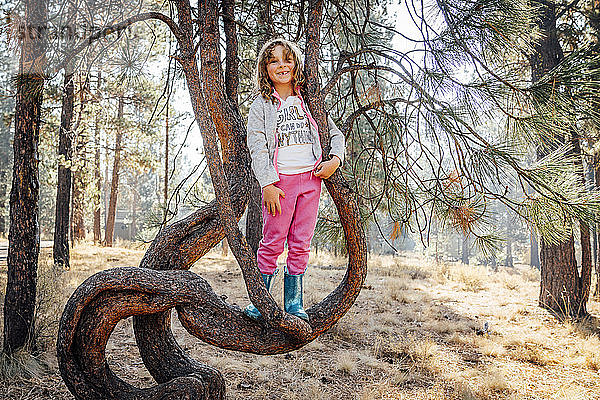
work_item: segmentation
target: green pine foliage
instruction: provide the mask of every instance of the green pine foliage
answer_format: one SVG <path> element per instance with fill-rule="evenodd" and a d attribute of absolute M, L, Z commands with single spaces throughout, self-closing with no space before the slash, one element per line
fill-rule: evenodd
<path fill-rule="evenodd" d="M 390 219 L 407 231 L 414 230 L 426 242 L 434 221 L 459 233 L 472 236 L 484 254 L 491 254 L 501 246 L 502 235 L 495 232 L 496 219 L 491 202 L 500 202 L 527 221 L 532 228 L 552 242 L 566 239 L 576 221 L 593 222 L 598 214 L 599 194 L 586 188 L 580 159 L 573 155 L 573 146 L 565 146 L 583 126 L 598 126 L 600 71 L 598 54 L 588 42 L 568 54 L 559 66 L 532 85 L 529 64 L 535 42 L 539 37 L 535 22 L 537 10 L 527 2 L 501 1 L 456 1 L 440 0 L 434 3 L 407 2 L 401 12 L 410 14 L 416 34 L 406 39 L 415 50 L 400 50 L 385 40 L 385 34 L 373 35 L 371 30 L 403 34 L 394 27 L 393 21 L 372 14 L 366 21 L 361 13 L 341 13 L 328 23 L 341 28 L 330 41 L 336 44 L 328 50 L 335 61 L 325 82 L 345 68 L 328 98 L 340 124 L 347 128 L 348 146 L 351 163 L 345 170 L 358 195 L 368 221 Z M 335 223 L 319 225 L 323 239 L 334 235 L 327 232 Z M 537 163 L 532 161 L 536 148 L 548 155 Z M 395 230 L 388 225 L 387 232 L 391 236 Z"/>

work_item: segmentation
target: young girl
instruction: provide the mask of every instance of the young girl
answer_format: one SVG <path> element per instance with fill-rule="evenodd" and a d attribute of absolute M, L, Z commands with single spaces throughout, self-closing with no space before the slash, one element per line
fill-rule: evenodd
<path fill-rule="evenodd" d="M 309 318 L 303 308 L 302 281 L 309 257 L 310 245 L 316 224 L 321 185 L 321 179 L 328 179 L 344 160 L 345 137 L 328 116 L 328 124 L 331 141 L 330 161 L 323 161 L 317 125 L 302 97 L 300 90 L 305 80 L 302 68 L 303 58 L 297 45 L 284 39 L 274 39 L 264 45 L 259 54 L 256 73 L 256 84 L 259 95 L 250 107 L 247 128 L 247 142 L 251 156 L 253 172 L 262 189 L 263 235 L 257 254 L 257 263 L 267 289 L 271 289 L 277 266 L 277 258 L 283 252 L 286 239 L 288 244 L 287 269 L 284 274 L 284 310 L 306 320 Z M 252 304 L 243 311 L 252 318 L 260 318 L 260 313 Z"/>

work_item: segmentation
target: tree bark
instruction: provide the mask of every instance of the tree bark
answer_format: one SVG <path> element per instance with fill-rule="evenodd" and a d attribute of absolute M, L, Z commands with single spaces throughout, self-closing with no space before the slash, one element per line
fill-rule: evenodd
<path fill-rule="evenodd" d="M 246 226 L 246 239 L 256 255 L 262 236 L 262 228 L 263 224 L 262 211 L 262 189 L 253 174 L 250 185 L 250 195 L 247 209 Z M 273 22 L 271 14 L 271 0 L 267 0 L 262 2 L 258 2 L 258 19 L 257 28 L 259 32 L 257 47 L 257 57 L 261 48 L 269 39 L 275 35 L 273 28 Z"/>
<path fill-rule="evenodd" d="M 27 345 L 33 332 L 39 246 L 38 201 L 39 197 L 38 150 L 44 82 L 44 76 L 48 7 L 46 1 L 38 0 L 24 0 L 24 38 L 28 39 L 21 42 L 21 54 L 16 94 L 13 177 L 10 198 L 10 217 L 7 283 L 4 305 L 4 322 L 3 353 L 11 354 Z"/>
<path fill-rule="evenodd" d="M 87 143 L 87 136 L 83 131 L 77 135 L 75 156 L 78 164 L 73 173 L 73 183 L 71 201 L 72 206 L 71 221 L 71 234 L 72 244 L 78 241 L 85 239 L 86 233 L 84 215 L 85 217 L 85 191 L 86 181 L 85 177 L 87 166 L 87 162 L 85 150 Z"/>
<path fill-rule="evenodd" d="M 533 232 L 531 233 L 530 234 L 530 266 L 539 270 L 540 268 L 540 264 L 539 247 L 537 238 L 536 234 Z"/>
<path fill-rule="evenodd" d="M 560 317 L 579 317 L 587 315 L 586 307 L 589 284 L 584 281 L 589 274 L 588 270 L 591 258 L 589 248 L 589 229 L 585 226 L 581 226 L 582 254 L 582 272 L 580 276 L 575 255 L 573 235 L 567 241 L 557 244 L 548 244 L 544 238 L 540 238 L 541 277 L 539 303 L 540 307 L 545 308 Z M 558 38 L 556 4 L 539 1 L 540 12 L 538 23 L 542 35 L 530 60 L 533 82 L 537 82 L 549 71 L 558 65 L 563 58 L 563 53 Z M 538 148 L 538 158 L 542 158 L 547 153 L 548 149 Z"/>
<path fill-rule="evenodd" d="M 0 227 L 0 235 L 6 235 L 6 223 L 4 213 L 6 202 L 6 194 L 8 175 L 6 170 L 0 170 L 0 211 Z"/>
<path fill-rule="evenodd" d="M 514 266 L 514 264 L 512 252 L 512 240 L 510 237 L 507 241 L 507 256 L 505 262 L 505 266 L 509 268 L 513 268 Z"/>
<path fill-rule="evenodd" d="M 114 228 L 116 215 L 117 199 L 119 178 L 120 158 L 121 144 L 123 132 L 122 131 L 122 124 L 121 122 L 123 117 L 124 101 L 123 96 L 119 97 L 118 107 L 117 124 L 114 153 L 114 159 L 110 192 L 110 196 L 105 233 L 105 238 L 104 242 L 105 246 L 111 247 L 113 243 Z"/>
<path fill-rule="evenodd" d="M 469 257 L 470 253 L 469 248 L 468 237 L 464 235 L 463 234 L 461 245 L 462 245 L 461 258 L 461 262 L 466 265 L 469 265 Z"/>
<path fill-rule="evenodd" d="M 137 174 L 134 174 L 133 179 L 133 184 L 131 188 L 131 213 L 130 236 L 130 240 L 134 240 L 134 239 L 137 234 L 137 208 L 140 201 L 138 189 L 138 184 L 139 180 Z"/>
<path fill-rule="evenodd" d="M 97 116 L 95 120 L 94 135 L 95 152 L 94 161 L 94 180 L 96 187 L 94 194 L 94 214 L 93 221 L 94 243 L 100 244 L 101 240 L 101 203 L 102 183 L 100 171 L 101 166 L 100 163 L 100 126 L 98 118 Z M 98 70 L 97 93 L 100 94 L 101 76 L 101 72 Z"/>
<path fill-rule="evenodd" d="M 165 149 L 164 172 L 164 190 L 163 194 L 164 208 L 164 220 L 166 221 L 168 217 L 168 201 L 169 167 L 169 106 L 168 102 L 166 107 L 165 128 Z"/>
<path fill-rule="evenodd" d="M 61 123 L 59 130 L 59 145 L 58 149 L 59 159 L 57 190 L 56 198 L 55 221 L 53 252 L 54 263 L 55 267 L 69 269 L 70 265 L 69 248 L 69 238 L 71 191 L 72 132 L 72 124 L 74 105 L 74 98 L 73 67 L 70 63 L 65 70 L 62 103 Z"/>
<path fill-rule="evenodd" d="M 596 284 L 594 292 L 594 297 L 599 297 L 600 295 L 600 251 L 598 251 L 598 245 L 600 232 L 598 232 L 598 225 L 597 223 L 594 231 L 595 241 L 595 264 Z M 594 186 L 597 191 L 600 187 L 600 158 L 597 158 L 595 163 L 594 172 Z"/>

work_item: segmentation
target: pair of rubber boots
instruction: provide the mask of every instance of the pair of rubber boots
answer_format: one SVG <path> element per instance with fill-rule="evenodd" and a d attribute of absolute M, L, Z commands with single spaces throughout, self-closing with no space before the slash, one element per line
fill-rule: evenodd
<path fill-rule="evenodd" d="M 284 310 L 288 313 L 294 315 L 307 321 L 309 319 L 303 307 L 303 278 L 304 274 L 294 275 L 289 275 L 286 270 L 284 274 Z M 254 319 L 259 319 L 261 315 L 257 308 L 251 304 L 244 309 L 245 314 Z M 261 273 L 263 280 L 268 291 L 271 290 L 276 273 L 270 275 Z"/>

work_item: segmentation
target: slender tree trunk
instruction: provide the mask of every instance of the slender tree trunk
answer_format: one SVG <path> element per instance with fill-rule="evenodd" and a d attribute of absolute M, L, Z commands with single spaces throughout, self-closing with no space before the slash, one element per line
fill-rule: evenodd
<path fill-rule="evenodd" d="M 506 267 L 513 268 L 514 266 L 514 264 L 512 252 L 512 239 L 509 238 L 507 241 L 507 255 L 506 259 L 505 264 Z"/>
<path fill-rule="evenodd" d="M 61 124 L 59 130 L 59 145 L 58 152 L 60 160 L 58 170 L 58 181 L 56 199 L 55 224 L 53 250 L 54 266 L 62 268 L 69 269 L 70 265 L 69 254 L 69 225 L 70 219 L 71 185 L 72 135 L 72 124 L 74 105 L 74 96 L 73 67 L 71 63 L 65 69 L 64 84 L 62 102 Z"/>
<path fill-rule="evenodd" d="M 106 231 L 108 224 L 108 218 L 109 202 L 110 194 L 109 189 L 110 191 L 109 182 L 110 182 L 109 177 L 109 157 L 108 140 L 107 140 L 105 152 L 105 167 L 103 191 L 104 211 L 104 225 L 105 237 L 106 235 Z"/>
<path fill-rule="evenodd" d="M 164 172 L 164 189 L 163 198 L 165 210 L 164 218 L 167 220 L 168 212 L 168 185 L 169 179 L 168 175 L 169 171 L 169 105 L 168 103 L 166 108 L 165 129 L 165 149 Z"/>
<path fill-rule="evenodd" d="M 39 251 L 39 237 L 38 202 L 39 198 L 38 149 L 44 82 L 45 55 L 47 43 L 46 33 L 48 9 L 46 1 L 38 0 L 24 0 L 24 34 L 29 40 L 21 42 L 21 54 L 16 92 L 13 178 L 10 199 L 10 217 L 7 282 L 4 304 L 4 322 L 3 353 L 11 354 L 25 346 L 30 339 L 34 323 L 34 312 L 36 297 L 37 267 Z"/>
<path fill-rule="evenodd" d="M 100 145 L 99 124 L 96 119 L 94 137 L 95 145 L 94 166 L 95 164 L 94 173 L 95 189 L 93 202 L 94 208 L 93 225 L 94 239 L 94 243 L 101 243 L 101 201 L 102 183 L 100 171 Z"/>
<path fill-rule="evenodd" d="M 536 234 L 534 232 L 530 233 L 530 266 L 539 270 L 540 268 L 539 247 L 537 238 Z"/>
<path fill-rule="evenodd" d="M 255 253 L 257 252 L 260 240 L 262 239 L 262 229 L 263 223 L 261 198 L 262 200 L 262 190 L 257 180 L 253 177 L 251 181 L 249 199 L 246 222 L 246 236 L 248 243 Z M 258 2 L 258 19 L 257 28 L 259 32 L 259 36 L 257 46 L 257 54 L 268 39 L 274 35 L 273 26 L 273 22 L 271 14 L 271 0 L 262 2 Z"/>
<path fill-rule="evenodd" d="M 599 280 L 598 259 L 598 237 L 597 224 L 594 224 L 593 231 L 592 229 L 592 234 L 593 264 L 596 277 L 596 283 L 595 288 L 593 292 L 593 296 L 598 298 L 598 291 L 599 285 L 598 278 Z"/>
<path fill-rule="evenodd" d="M 80 132 L 77 137 L 76 154 L 79 164 L 77 168 L 73 172 L 72 206 L 71 231 L 72 243 L 85 239 L 86 232 L 84 219 L 85 211 L 85 200 L 84 196 L 85 192 L 85 172 L 87 168 L 87 163 L 85 151 L 87 139 L 84 133 Z"/>
<path fill-rule="evenodd" d="M 105 245 L 111 247 L 113 244 L 113 240 L 116 211 L 118 190 L 120 155 L 122 136 L 122 124 L 124 101 L 122 96 L 120 96 L 118 105 L 117 126 L 115 144 L 115 152 L 114 159 L 109 203 L 105 236 Z"/>
<path fill-rule="evenodd" d="M 594 297 L 600 297 L 600 253 L 598 250 L 598 237 L 600 234 L 598 231 L 598 225 L 596 225 L 594 230 L 595 238 L 595 243 L 594 247 L 595 253 L 595 264 L 596 284 L 594 292 Z M 597 158 L 595 163 L 594 172 L 594 185 L 596 190 L 600 189 L 600 159 Z"/>
<path fill-rule="evenodd" d="M 462 241 L 461 262 L 464 264 L 469 265 L 469 248 L 468 237 L 463 235 L 462 240 Z"/>
<path fill-rule="evenodd" d="M 133 181 L 132 194 L 131 213 L 130 236 L 130 240 L 134 240 L 134 239 L 137 234 L 137 208 L 140 201 L 138 187 L 139 182 L 138 175 L 134 173 Z"/>
<path fill-rule="evenodd" d="M 4 236 L 6 233 L 6 223 L 4 215 L 5 206 L 6 202 L 6 194 L 8 175 L 6 170 L 0 170 L 0 235 Z"/>
<path fill-rule="evenodd" d="M 93 223 L 94 243 L 101 243 L 101 203 L 102 183 L 100 171 L 101 166 L 100 161 L 100 126 L 98 118 L 97 116 L 95 120 L 94 137 L 95 150 L 94 165 L 95 165 L 94 172 L 94 180 L 96 185 L 96 189 L 94 195 L 94 219 Z M 101 73 L 99 70 L 98 73 L 97 92 L 100 93 L 101 77 Z"/>
<path fill-rule="evenodd" d="M 88 136 L 86 131 L 82 130 L 76 135 L 76 141 L 74 158 L 77 164 L 73 171 L 72 205 L 71 220 L 71 231 L 72 245 L 76 242 L 85 239 L 86 232 L 84 219 L 86 203 L 85 195 L 87 183 L 86 175 L 88 169 L 86 148 L 88 144 Z M 81 88 L 79 92 L 81 97 L 80 101 L 79 114 L 83 113 L 83 106 L 85 103 L 83 97 L 83 93 L 89 91 L 88 85 L 90 81 L 86 79 L 83 85 L 86 85 L 86 88 Z"/>
<path fill-rule="evenodd" d="M 587 314 L 586 306 L 589 284 L 584 281 L 589 274 L 588 267 L 590 255 L 589 248 L 589 231 L 586 226 L 581 226 L 582 250 L 582 275 L 580 276 L 575 255 L 574 242 L 573 236 L 563 243 L 550 244 L 540 237 L 541 280 L 540 287 L 539 305 L 559 316 L 579 317 Z M 558 40 L 556 22 L 557 22 L 556 7 L 555 3 L 538 2 L 540 13 L 538 22 L 542 35 L 530 60 L 532 72 L 532 79 L 535 83 L 563 59 L 563 53 Z M 538 159 L 546 154 L 547 150 L 538 148 Z"/>

